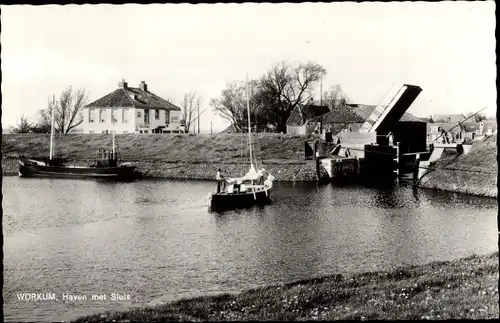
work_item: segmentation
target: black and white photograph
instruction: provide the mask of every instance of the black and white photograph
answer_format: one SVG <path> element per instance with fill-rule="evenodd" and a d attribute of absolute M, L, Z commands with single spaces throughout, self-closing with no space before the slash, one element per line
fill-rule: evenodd
<path fill-rule="evenodd" d="M 363 2 L 80 4 L 0 4 L 2 168 L 3 306 L 0 312 L 4 322 L 278 321 L 499 319 L 499 263 L 496 26 L 495 1 Z"/>

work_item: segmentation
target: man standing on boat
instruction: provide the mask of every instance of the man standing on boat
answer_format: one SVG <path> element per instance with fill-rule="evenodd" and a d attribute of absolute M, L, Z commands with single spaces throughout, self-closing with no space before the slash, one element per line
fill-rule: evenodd
<path fill-rule="evenodd" d="M 221 191 L 221 187 L 223 179 L 223 176 L 221 174 L 221 169 L 218 169 L 217 174 L 216 172 L 217 188 L 217 193 L 220 193 Z"/>
<path fill-rule="evenodd" d="M 258 177 L 257 184 L 259 185 L 263 185 L 264 181 L 264 175 L 265 169 L 261 168 L 262 169 L 259 169 L 257 173 Z"/>

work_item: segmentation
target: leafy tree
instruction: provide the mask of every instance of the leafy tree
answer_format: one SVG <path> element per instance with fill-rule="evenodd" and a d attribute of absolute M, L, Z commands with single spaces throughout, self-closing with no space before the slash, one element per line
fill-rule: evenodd
<path fill-rule="evenodd" d="M 312 90 L 315 84 L 321 79 L 322 75 L 326 74 L 326 70 L 321 65 L 311 62 L 290 64 L 282 62 L 275 65 L 264 75 L 260 81 L 261 90 L 264 91 L 265 104 L 267 105 L 267 115 L 268 121 L 275 127 L 277 132 L 286 132 L 286 122 L 291 112 L 296 106 L 308 102 L 312 97 Z"/>
<path fill-rule="evenodd" d="M 337 84 L 332 86 L 326 91 L 323 94 L 323 104 L 327 105 L 330 109 L 332 109 L 342 105 L 344 105 L 350 101 L 346 94 L 343 90 L 341 86 L 342 85 Z"/>
<path fill-rule="evenodd" d="M 466 114 L 466 118 L 468 118 L 474 115 L 470 120 L 471 121 L 480 122 L 486 120 L 487 120 L 487 116 L 484 114 L 480 113 L 473 115 L 475 114 L 472 112 L 470 112 Z"/>
<path fill-rule="evenodd" d="M 476 122 L 480 122 L 486 120 L 487 120 L 487 118 L 485 114 L 478 114 L 474 116 Z"/>
<path fill-rule="evenodd" d="M 320 65 L 312 62 L 302 63 L 291 63 L 281 62 L 271 67 L 260 79 L 249 81 L 250 110 L 252 125 L 258 131 L 273 129 L 278 132 L 286 132 L 286 122 L 291 112 L 297 105 L 307 103 L 312 97 L 312 88 L 327 71 Z M 243 82 L 230 82 L 221 93 L 221 97 L 211 100 L 211 105 L 221 116 L 230 121 L 239 132 L 247 128 L 247 120 L 245 86 Z"/>

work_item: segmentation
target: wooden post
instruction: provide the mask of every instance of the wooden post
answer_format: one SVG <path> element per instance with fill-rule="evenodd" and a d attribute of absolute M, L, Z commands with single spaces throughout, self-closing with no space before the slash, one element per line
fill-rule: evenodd
<path fill-rule="evenodd" d="M 416 185 L 418 182 L 419 167 L 420 161 L 420 154 L 417 153 L 414 167 L 413 180 L 414 185 Z"/>
<path fill-rule="evenodd" d="M 396 161 L 396 169 L 394 171 L 398 177 L 399 175 L 399 166 L 400 168 L 399 161 L 399 146 L 400 142 L 397 142 L 396 147 L 396 157 L 392 160 Z"/>
<path fill-rule="evenodd" d="M 357 155 L 355 155 L 356 161 L 356 179 L 358 179 L 360 175 L 360 161 Z"/>
<path fill-rule="evenodd" d="M 316 158 L 316 164 L 317 178 L 319 182 L 320 179 L 320 162 L 319 158 Z"/>

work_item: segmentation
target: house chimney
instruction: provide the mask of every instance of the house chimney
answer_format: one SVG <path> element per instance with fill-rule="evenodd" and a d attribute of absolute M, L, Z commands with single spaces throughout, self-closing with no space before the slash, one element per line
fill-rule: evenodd
<path fill-rule="evenodd" d="M 127 87 L 127 82 L 123 79 L 122 78 L 121 82 L 118 83 L 118 86 L 121 88 L 126 89 Z"/>
<path fill-rule="evenodd" d="M 145 81 L 141 81 L 140 85 L 139 86 L 140 89 L 146 92 L 147 92 L 147 83 L 146 85 Z"/>

